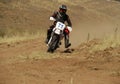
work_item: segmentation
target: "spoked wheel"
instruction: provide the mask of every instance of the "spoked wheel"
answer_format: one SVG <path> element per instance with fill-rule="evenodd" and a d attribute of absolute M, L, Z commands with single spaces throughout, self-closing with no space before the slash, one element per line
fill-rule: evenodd
<path fill-rule="evenodd" d="M 51 52 L 52 53 L 57 49 L 59 41 L 59 36 L 60 35 L 54 34 L 52 37 L 50 42 L 48 48 L 47 52 Z"/>

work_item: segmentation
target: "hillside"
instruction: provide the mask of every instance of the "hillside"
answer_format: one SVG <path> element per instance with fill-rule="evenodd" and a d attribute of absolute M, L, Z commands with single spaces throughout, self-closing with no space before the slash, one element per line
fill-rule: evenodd
<path fill-rule="evenodd" d="M 68 14 L 69 14 L 72 21 L 74 30 L 72 33 L 72 38 L 75 36 L 80 36 L 79 41 L 77 42 L 73 41 L 76 39 L 72 39 L 72 42 L 78 45 L 78 42 L 83 42 L 84 41 L 85 41 L 88 34 L 88 32 L 91 36 L 91 39 L 96 38 L 103 37 L 103 35 L 105 35 L 109 33 L 113 33 L 113 29 L 114 31 L 117 26 L 119 29 L 120 25 L 119 26 L 120 18 L 120 3 L 119 1 L 111 0 L 110 1 L 104 0 L 81 0 L 72 1 L 66 0 L 57 0 L 59 1 L 53 0 L 47 0 L 43 1 L 39 0 L 17 0 L 11 1 L 13 0 L 1 0 L 0 3 L 0 31 L 1 29 L 0 35 L 4 36 L 5 35 L 14 35 L 28 31 L 29 32 L 36 33 L 36 31 L 40 31 L 46 32 L 46 29 L 53 23 L 49 21 L 49 16 L 56 10 L 58 10 L 59 5 L 63 3 L 63 4 L 67 4 L 68 8 Z M 81 34 L 81 35 L 78 34 L 82 33 Z M 98 31 L 100 32 L 95 32 Z"/>

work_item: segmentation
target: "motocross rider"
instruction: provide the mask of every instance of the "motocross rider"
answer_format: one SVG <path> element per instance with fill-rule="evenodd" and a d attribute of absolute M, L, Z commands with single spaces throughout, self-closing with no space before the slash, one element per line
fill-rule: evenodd
<path fill-rule="evenodd" d="M 47 35 L 46 42 L 47 44 L 51 36 L 52 31 L 55 26 L 57 21 L 59 21 L 63 23 L 67 22 L 67 26 L 72 28 L 72 24 L 70 19 L 68 15 L 66 14 L 67 10 L 67 6 L 66 5 L 62 5 L 59 7 L 59 11 L 54 12 L 52 16 L 51 15 L 50 20 L 51 20 L 55 21 L 53 22 L 53 26 L 52 24 L 48 30 L 47 31 Z M 65 48 L 69 48 L 67 47 L 71 46 L 71 43 L 69 43 L 69 31 L 67 30 L 66 29 L 64 33 L 65 43 Z"/>

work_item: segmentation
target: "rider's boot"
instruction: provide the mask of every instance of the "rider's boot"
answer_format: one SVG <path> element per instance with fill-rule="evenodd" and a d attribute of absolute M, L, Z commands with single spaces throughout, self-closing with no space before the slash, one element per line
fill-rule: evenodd
<path fill-rule="evenodd" d="M 67 48 L 71 46 L 71 43 L 69 43 L 69 38 L 67 37 L 65 37 L 65 48 Z"/>
<path fill-rule="evenodd" d="M 71 43 L 69 43 L 64 47 L 67 48 L 71 46 Z"/>

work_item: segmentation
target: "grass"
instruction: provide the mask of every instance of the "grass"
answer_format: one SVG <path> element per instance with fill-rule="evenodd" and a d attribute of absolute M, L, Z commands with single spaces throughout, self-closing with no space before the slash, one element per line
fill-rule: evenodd
<path fill-rule="evenodd" d="M 1 3 L 6 3 L 4 4 L 9 3 L 12 1 L 10 0 L 0 0 Z"/>
<path fill-rule="evenodd" d="M 25 41 L 26 40 L 38 38 L 46 36 L 45 35 L 45 33 L 41 32 L 43 33 L 39 32 L 33 33 L 25 32 L 25 33 L 21 35 L 19 34 L 13 35 L 9 37 L 8 35 L 4 36 L 5 37 L 0 37 L 0 43 L 12 43 L 20 41 Z"/>
<path fill-rule="evenodd" d="M 108 48 L 113 47 L 113 48 L 116 47 L 120 47 L 120 35 L 114 36 L 116 35 L 112 35 L 108 37 L 104 37 L 99 44 L 95 45 L 92 46 L 90 51 L 94 52 L 95 51 L 104 50 Z"/>
<path fill-rule="evenodd" d="M 45 49 L 42 50 L 42 49 L 38 51 L 35 51 L 28 55 L 29 54 L 25 54 L 23 53 L 18 56 L 17 57 L 18 60 L 21 61 L 32 60 L 47 59 L 51 59 L 60 57 L 66 55 L 67 58 L 67 54 L 63 54 L 59 52 L 56 52 L 52 54 L 46 52 L 47 50 L 47 48 Z M 90 52 L 93 52 L 101 50 L 105 50 L 106 48 L 115 47 L 120 47 L 120 35 L 115 36 L 117 35 L 115 34 L 113 35 L 112 35 L 108 37 L 103 38 L 99 43 L 90 47 Z M 27 31 L 23 36 L 19 35 L 14 36 L 12 37 L 8 37 L 0 38 L 0 43 L 5 43 L 3 42 L 12 43 L 19 41 L 22 41 L 30 39 L 40 38 L 45 36 L 45 32 L 40 33 L 40 32 L 35 33 L 37 34 L 29 34 Z M 72 55 L 74 55 L 73 53 Z M 72 80 L 71 81 L 72 83 Z"/>

